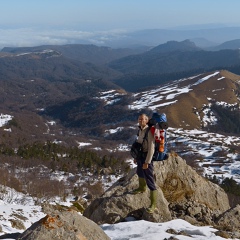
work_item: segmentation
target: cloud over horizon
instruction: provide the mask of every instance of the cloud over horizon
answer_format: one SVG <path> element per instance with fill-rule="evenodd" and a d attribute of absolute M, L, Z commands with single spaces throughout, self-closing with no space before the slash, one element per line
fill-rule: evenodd
<path fill-rule="evenodd" d="M 110 41 L 114 39 L 123 38 L 126 31 L 122 29 L 117 29 L 109 31 L 86 31 L 62 29 L 44 29 L 32 28 L 10 28 L 8 29 L 4 28 L 0 28 L 0 49 L 7 47 L 29 47 L 43 45 L 55 45 L 74 44 L 78 44 L 80 43 L 85 44 L 89 44 L 104 45 L 108 41 Z"/>

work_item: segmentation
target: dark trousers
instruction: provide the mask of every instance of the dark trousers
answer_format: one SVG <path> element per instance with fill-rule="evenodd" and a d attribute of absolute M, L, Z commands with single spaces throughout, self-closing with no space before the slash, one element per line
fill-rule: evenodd
<path fill-rule="evenodd" d="M 152 162 L 149 164 L 147 169 L 143 169 L 142 167 L 144 162 L 145 162 L 145 158 L 143 159 L 137 160 L 137 173 L 138 177 L 143 178 L 146 180 L 146 183 L 149 189 L 152 191 L 156 190 L 154 175 L 154 169 L 153 162 Z"/>

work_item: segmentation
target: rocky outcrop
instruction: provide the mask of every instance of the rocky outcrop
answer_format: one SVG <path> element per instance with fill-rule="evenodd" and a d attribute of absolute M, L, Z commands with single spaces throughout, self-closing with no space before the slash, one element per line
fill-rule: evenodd
<path fill-rule="evenodd" d="M 235 206 L 237 207 L 232 208 L 220 215 L 216 221 L 216 225 L 222 229 L 223 230 L 230 232 L 239 232 L 238 236 L 240 239 L 240 205 Z"/>
<path fill-rule="evenodd" d="M 105 240 L 111 240 L 98 225 L 90 220 L 82 216 L 74 210 L 70 210 L 68 211 L 53 211 L 40 220 L 34 224 L 20 235 L 17 239 L 22 240 L 69 240 L 100 240 L 98 239 Z"/>
<path fill-rule="evenodd" d="M 144 213 L 145 215 L 145 220 L 149 220 L 148 215 L 144 210 L 145 207 L 150 205 L 149 190 L 144 193 L 135 195 L 131 193 L 137 186 L 138 179 L 136 175 L 134 169 L 127 177 L 123 178 L 118 181 L 99 198 L 95 199 L 86 210 L 85 210 L 83 214 L 98 224 L 111 223 L 115 223 L 119 222 L 124 221 L 125 218 L 133 216 L 138 219 L 142 219 Z M 166 221 L 171 219 L 171 214 L 168 208 L 168 203 L 163 194 L 160 188 L 158 188 L 158 201 L 157 205 L 159 210 L 157 218 L 155 221 Z"/>
<path fill-rule="evenodd" d="M 227 195 L 222 188 L 199 175 L 193 168 L 186 164 L 185 160 L 184 160 L 176 154 L 172 153 L 167 161 L 156 163 L 155 165 L 156 183 L 162 190 L 166 199 L 170 203 L 178 204 L 185 203 L 190 201 L 205 205 L 211 210 L 218 210 L 222 212 L 230 208 L 228 199 Z"/>
<path fill-rule="evenodd" d="M 145 208 L 149 206 L 150 202 L 149 197 L 149 191 L 136 195 L 132 194 L 133 189 L 137 188 L 138 184 L 138 178 L 134 169 L 125 177 L 119 180 L 100 197 L 94 200 L 86 209 L 83 214 L 88 218 L 99 224 L 110 223 L 116 223 L 122 221 L 126 218 L 131 216 L 137 219 L 143 219 L 149 221 L 160 222 L 167 221 L 174 218 L 182 218 L 195 223 L 213 223 L 217 216 L 226 211 L 230 208 L 227 194 L 217 185 L 211 182 L 199 175 L 180 157 L 174 153 L 171 153 L 168 160 L 161 162 L 154 162 L 155 171 L 158 194 L 157 210 L 152 214 L 147 214 Z"/>

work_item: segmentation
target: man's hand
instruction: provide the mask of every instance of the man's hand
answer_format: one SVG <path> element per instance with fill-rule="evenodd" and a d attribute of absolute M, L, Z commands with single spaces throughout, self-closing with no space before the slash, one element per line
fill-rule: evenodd
<path fill-rule="evenodd" d="M 148 163 L 144 163 L 142 168 L 144 169 L 148 169 Z"/>

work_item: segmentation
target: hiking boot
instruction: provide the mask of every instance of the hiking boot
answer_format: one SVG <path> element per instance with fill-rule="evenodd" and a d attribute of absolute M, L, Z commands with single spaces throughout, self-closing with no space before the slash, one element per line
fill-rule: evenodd
<path fill-rule="evenodd" d="M 156 208 L 157 198 L 157 190 L 153 190 L 155 191 L 150 191 L 150 198 L 151 202 L 150 207 L 146 209 L 148 213 L 151 213 L 152 214 Z"/>
<path fill-rule="evenodd" d="M 144 178 L 139 178 L 141 177 L 138 178 L 139 182 L 139 187 L 137 189 L 133 190 L 133 192 L 131 193 L 135 194 L 142 193 L 146 191 L 146 182 Z"/>

